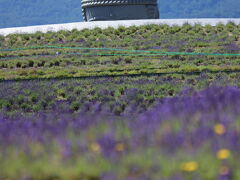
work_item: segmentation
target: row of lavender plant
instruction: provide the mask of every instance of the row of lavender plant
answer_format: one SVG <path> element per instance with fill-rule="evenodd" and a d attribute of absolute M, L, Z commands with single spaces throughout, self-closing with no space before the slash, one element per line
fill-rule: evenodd
<path fill-rule="evenodd" d="M 235 85 L 239 86 L 239 73 L 234 73 L 230 74 L 222 73 L 211 74 L 207 73 L 188 75 L 181 74 L 157 76 L 124 77 L 88 79 L 46 80 L 18 81 L 12 81 L 0 82 L 0 109 L 10 112 L 22 111 L 27 112 L 51 111 L 53 110 L 61 112 L 107 112 L 117 115 L 138 112 L 143 112 L 153 105 L 157 100 L 166 97 L 170 97 L 178 95 L 181 90 L 187 88 L 191 88 L 199 90 L 213 85 L 218 86 Z"/>

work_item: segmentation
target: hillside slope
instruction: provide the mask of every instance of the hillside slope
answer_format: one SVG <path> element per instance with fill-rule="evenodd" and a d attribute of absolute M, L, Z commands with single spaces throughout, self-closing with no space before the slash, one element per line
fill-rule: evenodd
<path fill-rule="evenodd" d="M 231 54 L 238 54 L 240 50 L 239 45 L 239 25 L 230 24 L 224 25 L 220 24 L 215 27 L 209 25 L 205 26 L 198 25 L 192 26 L 187 24 L 181 27 L 177 26 L 171 27 L 167 25 L 149 25 L 137 27 L 133 26 L 128 28 L 122 27 L 115 29 L 111 28 L 105 29 L 96 28 L 92 30 L 87 29 L 80 31 L 76 30 L 44 33 L 17 35 L 10 35 L 5 37 L 1 37 L 0 42 L 1 51 L 0 52 L 0 79 L 6 80 L 11 79 L 45 78 L 68 77 L 102 76 L 109 75 L 132 75 L 144 73 L 183 73 L 207 71 L 217 71 L 240 70 L 239 61 L 239 55 L 233 56 Z"/>
<path fill-rule="evenodd" d="M 0 179 L 25 180 L 141 180 L 157 179 L 172 180 L 194 179 L 209 180 L 215 179 L 234 180 L 239 180 L 240 118 L 240 26 L 232 23 L 226 25 L 206 26 L 186 24 L 182 26 L 154 25 L 125 27 L 102 29 L 98 28 L 91 30 L 85 29 L 81 31 L 76 30 L 68 31 L 0 36 Z"/>

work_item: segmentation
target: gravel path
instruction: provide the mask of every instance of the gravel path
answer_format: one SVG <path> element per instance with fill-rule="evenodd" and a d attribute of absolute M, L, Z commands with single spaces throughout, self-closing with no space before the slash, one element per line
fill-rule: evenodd
<path fill-rule="evenodd" d="M 71 30 L 76 29 L 81 30 L 87 28 L 87 29 L 91 29 L 96 27 L 103 28 L 111 27 L 116 28 L 120 26 L 124 26 L 127 27 L 135 25 L 135 26 L 139 26 L 149 24 L 167 24 L 171 26 L 176 25 L 180 25 L 180 26 L 186 23 L 188 23 L 192 25 L 197 24 L 205 25 L 208 24 L 214 26 L 220 23 L 225 24 L 229 22 L 233 22 L 236 24 L 240 24 L 240 18 L 234 18 L 230 19 L 226 18 L 227 19 L 171 19 L 143 20 L 131 20 L 111 21 L 107 21 L 85 22 L 68 23 L 64 24 L 52 24 L 48 25 L 32 26 L 23 27 L 9 28 L 0 29 L 0 35 L 4 35 L 5 36 L 9 34 L 15 34 L 34 33 L 39 31 L 42 32 L 54 31 L 55 32 L 62 30 Z"/>

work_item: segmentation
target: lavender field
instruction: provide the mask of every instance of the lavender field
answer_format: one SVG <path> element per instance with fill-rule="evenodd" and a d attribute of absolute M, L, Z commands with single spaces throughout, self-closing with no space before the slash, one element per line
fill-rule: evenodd
<path fill-rule="evenodd" d="M 9 116 L 0 115 L 0 140 L 1 154 L 0 159 L 1 179 L 7 178 L 38 179 L 173 179 L 240 179 L 239 169 L 238 154 L 240 146 L 240 88 L 229 86 L 224 88 L 214 87 L 198 92 L 186 90 L 176 97 L 163 98 L 147 111 L 136 115 L 128 114 L 120 116 L 115 116 L 107 114 L 91 113 L 60 113 L 56 111 L 33 113 L 19 113 Z"/>
<path fill-rule="evenodd" d="M 99 30 L 100 29 L 54 33 L 38 33 L 30 35 L 11 35 L 4 37 L 0 37 L 0 74 L 0 180 L 183 180 L 240 180 L 239 152 L 240 148 L 240 70 L 239 61 L 240 46 L 239 25 L 230 24 L 213 26 L 187 25 L 182 27 L 156 26 L 149 26 Z M 183 52 L 200 53 L 196 55 L 172 54 L 159 55 L 152 59 L 148 57 L 134 55 L 125 57 L 126 53 L 119 57 L 100 55 L 84 55 L 79 53 L 91 53 L 87 50 L 83 51 L 60 49 L 24 49 L 23 47 L 45 44 L 78 47 L 110 47 L 141 50 L 154 50 L 179 53 Z M 135 41 L 134 36 L 139 37 Z"/>

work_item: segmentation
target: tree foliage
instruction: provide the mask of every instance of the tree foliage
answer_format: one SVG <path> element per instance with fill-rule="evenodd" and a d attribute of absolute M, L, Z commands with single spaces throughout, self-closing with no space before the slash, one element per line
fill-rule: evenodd
<path fill-rule="evenodd" d="M 59 23 L 75 22 L 82 21 L 81 8 L 81 4 L 80 0 L 56 0 L 58 1 L 50 0 L 23 0 L 25 1 L 19 0 L 0 0 L 0 10 L 1 14 L 0 19 L 0 28 L 21 26 L 36 25 L 46 24 Z"/>
<path fill-rule="evenodd" d="M 203 1 L 197 0 L 177 0 L 171 1 L 159 0 L 159 2 L 161 18 L 240 18 L 240 8 L 236 8 L 240 6 L 240 1 L 236 0 L 207 0 Z"/>

